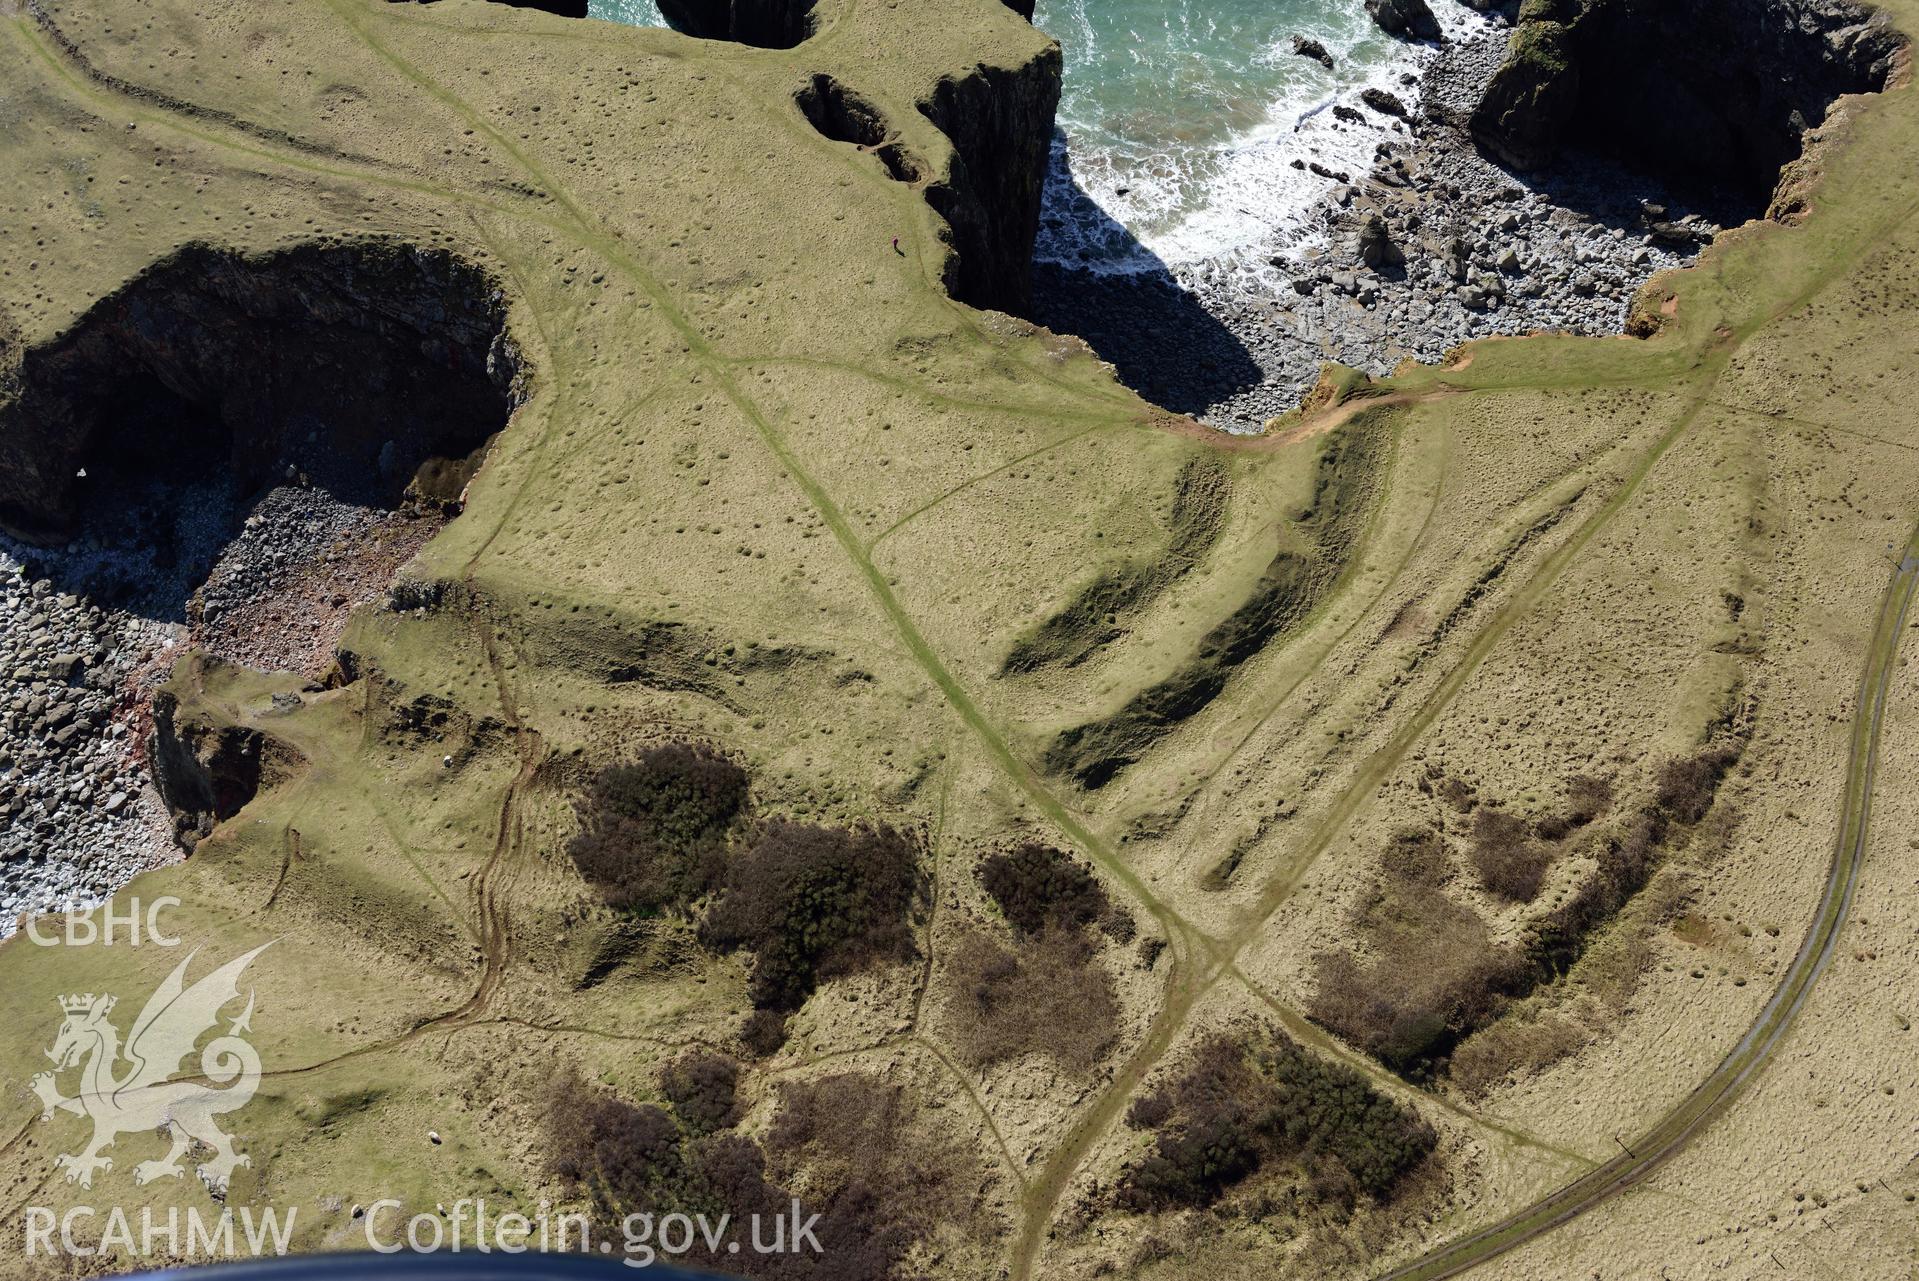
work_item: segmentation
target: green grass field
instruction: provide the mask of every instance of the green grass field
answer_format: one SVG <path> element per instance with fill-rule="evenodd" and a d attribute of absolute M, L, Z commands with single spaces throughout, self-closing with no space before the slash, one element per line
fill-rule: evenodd
<path fill-rule="evenodd" d="M 994 0 L 821 0 L 819 33 L 796 50 L 761 50 L 482 4 L 67 2 L 0 20 L 0 325 L 16 354 L 49 342 L 153 261 L 198 241 L 263 255 L 323 237 L 446 248 L 498 280 L 531 381 L 454 519 L 406 572 L 446 590 L 430 611 L 363 611 L 346 633 L 355 678 L 276 711 L 295 679 L 197 667 L 177 680 L 190 706 L 268 735 L 293 767 L 181 863 L 136 879 L 123 898 L 180 897 L 172 922 L 207 967 L 270 940 L 250 974 L 263 1081 L 231 1126 L 245 1154 L 227 1203 L 298 1207 L 302 1250 L 363 1244 L 356 1204 L 571 1203 L 544 1150 L 545 1085 L 570 1068 L 638 1103 L 659 1099 L 658 1069 L 688 1047 L 741 1050 L 750 958 L 703 947 L 688 919 L 629 921 L 601 906 L 566 854 L 591 771 L 672 739 L 716 742 L 749 769 L 757 814 L 909 830 L 925 845 L 912 959 L 828 979 L 742 1079 L 743 1134 L 769 1134 L 790 1087 L 851 1072 L 902 1088 L 928 1167 L 967 1183 L 964 1209 L 921 1225 L 901 1266 L 950 1277 L 1361 1275 L 1528 1202 L 1593 1165 L 1703 1077 L 1762 1004 L 1815 903 L 1841 809 L 1849 717 L 1880 594 L 1916 504 L 1919 116 L 1910 88 L 1849 104 L 1816 146 L 1810 214 L 1798 225 L 1752 224 L 1643 294 L 1655 337 L 1487 341 L 1242 442 L 1216 438 L 1133 397 L 1081 344 L 946 298 L 938 216 L 870 152 L 820 136 L 792 100 L 813 74 L 829 74 L 878 108 L 895 140 L 939 174 L 951 148 L 916 107 L 941 77 L 1038 57 L 1046 41 Z M 1444 779 L 1530 821 L 1557 809 L 1573 776 L 1607 778 L 1625 814 L 1728 713 L 1750 718 L 1750 744 L 1718 805 L 1570 968 L 1477 1033 L 1473 1079 L 1406 1081 L 1310 1019 L 1325 955 L 1381 956 L 1364 911 L 1399 830 L 1437 829 L 1448 861 L 1429 885 L 1434 918 L 1476 921 L 1441 950 L 1507 945 L 1578 892 L 1598 856 L 1569 842 L 1530 905 L 1488 895 L 1470 871 L 1468 816 L 1443 801 Z M 1332 1209 L 1301 1160 L 1275 1160 L 1205 1212 L 1124 1209 L 1110 1194 L 1150 1142 L 1123 1114 L 1213 1035 L 1258 1022 L 1347 1067 L 1435 1128 L 1435 1156 L 1396 1196 Z M 1113 1024 L 1094 1065 L 955 1043 L 968 939 L 1013 941 L 973 870 L 985 856 L 1030 838 L 1071 853 L 1137 923 L 1137 939 L 1094 936 L 1082 961 L 1110 979 Z M 1574 1276 L 1603 1250 L 1701 1268 L 1800 1248 L 1784 1228 L 1755 1227 L 1729 1256 L 1692 1240 L 1764 1216 L 1800 1175 L 1755 1135 L 1802 1121 L 1826 1182 L 1914 1184 L 1892 1139 L 1919 1119 L 1903 1087 L 1859 1130 L 1761 1090 L 1673 1179 L 1735 1182 L 1726 1213 L 1607 1209 L 1524 1264 Z M 17 936 L 0 949 L 0 1077 L 24 1083 L 44 1066 L 65 993 L 119 992 L 126 1017 L 182 955 L 162 948 L 37 948 Z M 0 1096 L 6 1231 L 32 1206 L 206 1204 L 193 1182 L 133 1183 L 162 1140 L 128 1132 L 91 1190 L 64 1183 L 53 1163 L 86 1129 L 17 1089 Z M 1886 1064 L 1872 978 L 1840 966 L 1820 995 L 1836 1012 L 1792 1044 L 1805 1072 Z M 1899 1245 L 1862 1216 L 1845 1227 L 1855 1275 L 1894 1276 Z M 126 1268 L 126 1258 L 9 1262 L 8 1275 L 63 1276 Z M 793 1186 L 828 1190 L 837 1164 L 804 1146 Z M 405 708 L 430 695 L 452 710 L 437 731 L 410 729 Z M 1883 981 L 1914 1008 L 1910 965 Z M 1895 967 L 1910 941 L 1871 943 Z"/>

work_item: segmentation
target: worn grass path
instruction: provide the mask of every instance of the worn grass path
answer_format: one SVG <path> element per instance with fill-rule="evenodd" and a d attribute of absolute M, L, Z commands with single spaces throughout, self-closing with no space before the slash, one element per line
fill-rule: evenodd
<path fill-rule="evenodd" d="M 1618 384 L 1659 387 L 1682 399 L 1683 409 L 1603 502 L 1485 620 L 1455 664 L 1326 809 L 1291 859 L 1224 935 L 1200 931 L 1150 888 L 1088 821 L 1056 795 L 930 643 L 871 555 L 878 538 L 865 540 L 776 420 L 743 386 L 740 375 L 766 359 L 721 351 L 697 327 L 640 255 L 605 230 L 586 207 L 478 110 L 380 40 L 381 23 L 418 20 L 372 11 L 349 0 L 326 0 L 345 27 L 400 74 L 466 121 L 552 197 L 559 210 L 500 202 L 391 173 L 372 173 L 290 152 L 137 102 L 131 110 L 261 163 L 398 188 L 493 216 L 535 221 L 600 254 L 644 293 L 687 345 L 692 363 L 711 376 L 801 492 L 864 582 L 888 628 L 996 767 L 1035 807 L 1160 923 L 1173 946 L 1174 962 L 1163 1004 L 1143 1040 L 1026 1186 L 1013 1258 L 1015 1276 L 1031 1277 L 1066 1190 L 1135 1090 L 1177 1041 L 1202 999 L 1221 981 L 1246 981 L 1236 961 L 1423 734 L 1438 719 L 1515 624 L 1545 598 L 1705 409 L 1740 342 L 1835 278 L 1843 263 L 1786 306 L 1668 369 Z M 1636 1148 L 1659 1148 L 1659 1155 L 1605 1163 L 1540 1203 L 1392 1276 L 1405 1278 L 1447 1276 L 1544 1231 L 1638 1180 L 1728 1106 L 1785 1035 L 1826 961 L 1850 903 L 1852 877 L 1863 854 L 1878 727 L 1899 627 L 1919 582 L 1918 530 L 1882 606 L 1881 633 L 1869 658 L 1847 797 L 1847 823 L 1822 912 L 1779 992 L 1734 1056 Z M 936 394 L 859 365 L 815 361 L 946 403 L 1093 423 L 1118 420 L 1129 400 L 1058 384 L 1073 406 L 994 405 Z M 501 814 L 498 855 L 480 884 L 483 928 L 501 944 L 462 1018 L 477 1021 L 498 985 L 508 932 L 489 871 L 513 852 L 511 791 Z M 23 19 L 15 31 L 71 92 L 97 98 L 105 93 L 70 70 Z M 1576 1165 L 1585 1159 L 1453 1106 L 1442 1104 L 1508 1139 L 1549 1150 Z M 1566 384 L 1542 375 L 1538 382 L 1457 388 L 1457 395 Z M 1257 994 L 1284 1022 L 1304 1022 L 1269 993 Z M 948 495 L 941 495 L 898 522 L 904 524 Z"/>
<path fill-rule="evenodd" d="M 1827 882 L 1813 921 L 1792 962 L 1757 1019 L 1717 1068 L 1618 1156 L 1526 1208 L 1383 1274 L 1380 1281 L 1435 1281 L 1460 1274 L 1536 1238 L 1641 1182 L 1728 1112 L 1785 1041 L 1830 958 L 1849 915 L 1869 842 L 1871 807 L 1882 723 L 1901 640 L 1919 583 L 1919 526 L 1915 526 L 1883 595 L 1861 682 L 1853 723 L 1843 813 Z"/>

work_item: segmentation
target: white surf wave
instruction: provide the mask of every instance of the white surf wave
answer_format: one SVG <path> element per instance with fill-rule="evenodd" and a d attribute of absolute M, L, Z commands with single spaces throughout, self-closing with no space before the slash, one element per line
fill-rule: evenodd
<path fill-rule="evenodd" d="M 1122 156 L 1119 149 L 1075 148 L 1073 121 L 1065 120 L 1055 140 L 1035 258 L 1042 262 L 1113 276 L 1170 270 L 1176 275 L 1223 271 L 1277 278 L 1268 261 L 1276 244 L 1294 251 L 1310 246 L 1319 232 L 1313 214 L 1338 181 L 1295 166 L 1295 161 L 1359 179 L 1371 169 L 1375 147 L 1385 137 L 1406 138 L 1392 119 L 1362 107 L 1359 94 L 1368 87 L 1385 89 L 1417 108 L 1417 78 L 1437 53 L 1431 46 L 1399 45 L 1385 59 L 1366 63 L 1359 54 L 1372 33 L 1346 34 L 1303 26 L 1299 33 L 1320 39 L 1335 56 L 1336 70 L 1329 73 L 1292 52 L 1290 38 L 1247 55 L 1256 60 L 1286 59 L 1305 68 L 1286 78 L 1288 88 L 1265 107 L 1263 121 L 1216 144 Z M 1438 0 L 1434 8 L 1451 39 L 1481 31 L 1488 20 L 1452 0 Z M 1370 123 L 1360 126 L 1340 119 L 1330 108 L 1341 103 L 1361 109 Z"/>

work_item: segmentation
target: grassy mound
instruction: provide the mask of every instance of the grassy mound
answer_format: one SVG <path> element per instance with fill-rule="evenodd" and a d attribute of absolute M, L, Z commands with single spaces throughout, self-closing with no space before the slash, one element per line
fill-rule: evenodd
<path fill-rule="evenodd" d="M 1203 559 L 1220 537 L 1230 487 L 1225 469 L 1216 457 L 1200 456 L 1189 459 L 1178 474 L 1171 520 L 1171 538 L 1164 555 L 1149 562 L 1131 562 L 1103 570 L 1064 607 L 1015 643 L 1001 666 L 1001 676 L 1033 672 L 1049 666 L 1075 666 L 1125 634 L 1134 616 Z"/>
<path fill-rule="evenodd" d="M 1360 417 L 1335 434 L 1319 455 L 1314 493 L 1309 505 L 1292 523 L 1288 535 L 1299 543 L 1275 554 L 1244 601 L 1200 639 L 1195 651 L 1169 676 L 1141 691 L 1112 715 L 1063 731 L 1046 750 L 1045 767 L 1091 790 L 1103 786 L 1136 761 L 1169 730 L 1197 714 L 1219 696 L 1238 669 L 1301 624 L 1338 580 L 1362 521 L 1383 445 L 1379 431 Z"/>

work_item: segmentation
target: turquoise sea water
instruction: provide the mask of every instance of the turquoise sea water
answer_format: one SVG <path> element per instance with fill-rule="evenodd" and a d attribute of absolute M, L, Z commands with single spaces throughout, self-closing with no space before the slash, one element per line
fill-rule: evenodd
<path fill-rule="evenodd" d="M 640 26 L 659 26 L 664 25 L 655 0 L 588 0 L 588 16 Z"/>
<path fill-rule="evenodd" d="M 1103 271 L 1130 271 L 1242 257 L 1257 271 L 1272 237 L 1298 238 L 1308 209 L 1329 183 L 1291 166 L 1295 158 L 1354 173 L 1367 169 L 1378 132 L 1341 125 L 1326 108 L 1336 101 L 1352 101 L 1367 83 L 1388 87 L 1410 100 L 1417 92 L 1400 84 L 1429 54 L 1386 37 L 1372 25 L 1361 0 L 1038 0 L 1035 23 L 1063 45 L 1065 78 L 1038 258 Z M 661 23 L 654 0 L 590 0 L 592 16 L 648 25 Z M 1334 71 L 1291 52 L 1295 34 L 1319 40 L 1337 59 Z M 1473 20 L 1455 0 L 1433 0 L 1442 24 L 1456 28 Z"/>
<path fill-rule="evenodd" d="M 1068 154 L 1057 159 L 1038 256 L 1071 264 L 1110 268 L 1140 265 L 1113 223 L 1119 223 L 1154 256 L 1173 266 L 1250 250 L 1297 221 L 1326 182 L 1291 168 L 1292 159 L 1320 160 L 1331 168 L 1363 171 L 1378 134 L 1339 125 L 1325 108 L 1335 99 L 1349 100 L 1368 82 L 1413 93 L 1396 82 L 1416 69 L 1425 54 L 1381 34 L 1366 15 L 1362 0 L 1039 0 L 1034 21 L 1063 45 L 1066 66 L 1059 120 Z M 1336 57 L 1332 72 L 1292 52 L 1292 36 L 1317 38 Z M 1071 197 L 1059 159 L 1069 164 L 1073 180 L 1108 219 Z"/>

